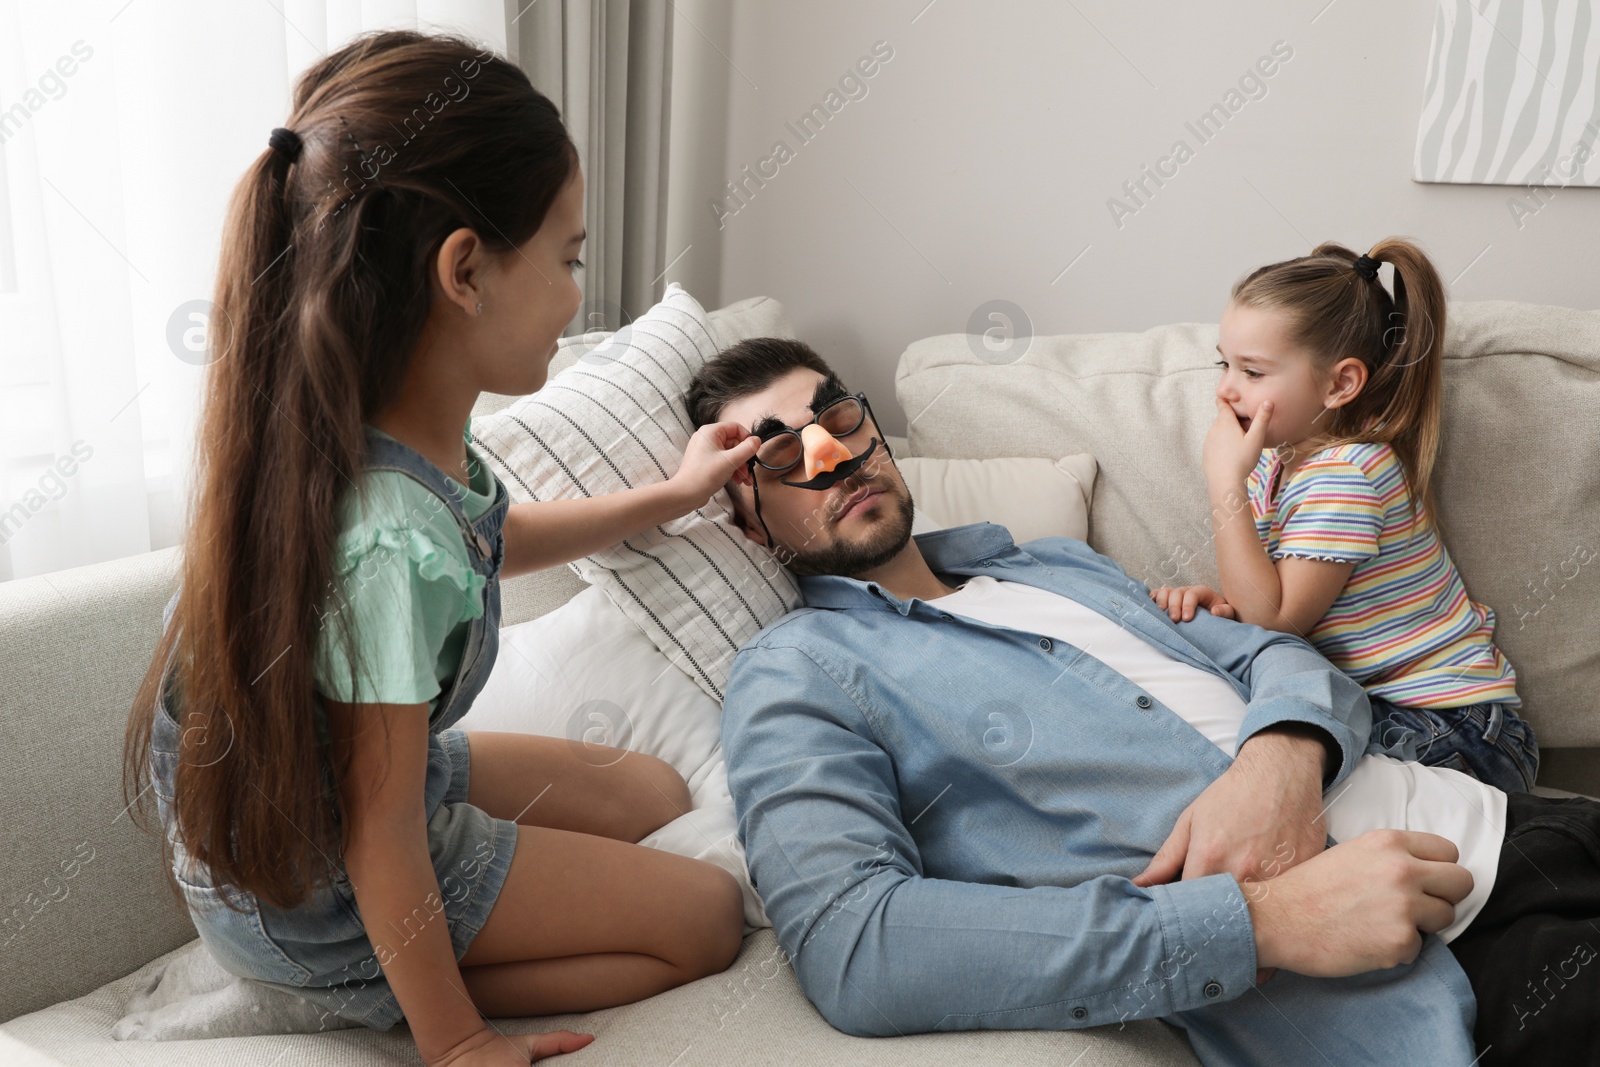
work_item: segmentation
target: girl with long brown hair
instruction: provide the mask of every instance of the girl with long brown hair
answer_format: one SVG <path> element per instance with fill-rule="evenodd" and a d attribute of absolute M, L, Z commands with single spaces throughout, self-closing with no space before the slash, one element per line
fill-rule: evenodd
<path fill-rule="evenodd" d="M 507 60 L 455 38 L 391 32 L 362 37 L 312 66 L 297 83 L 291 114 L 241 180 L 231 204 L 217 278 L 212 345 L 178 591 L 166 607 L 163 634 L 129 717 L 124 774 L 129 798 L 152 790 L 178 891 L 208 948 L 231 972 L 287 986 L 339 1016 L 384 1030 L 405 1019 L 427 1064 L 517 1064 L 586 1045 L 588 1034 L 500 1034 L 484 1017 L 582 1012 L 635 1001 L 728 967 L 743 941 L 743 899 L 736 880 L 717 866 L 635 844 L 691 807 L 684 779 L 661 759 L 540 736 L 451 730 L 482 687 L 497 650 L 501 577 L 564 563 L 707 504 L 757 443 L 732 423 L 701 428 L 671 479 L 594 499 L 510 505 L 506 490 L 470 445 L 469 414 L 481 391 L 522 396 L 542 387 L 560 335 L 579 308 L 584 176 L 556 108 Z"/>
<path fill-rule="evenodd" d="M 1151 596 L 1176 621 L 1191 618 L 1196 607 L 1305 638 L 1336 666 L 1363 684 L 1373 711 L 1372 739 L 1396 757 L 1456 769 L 1509 792 L 1532 790 L 1539 760 L 1537 741 L 1520 715 L 1515 672 L 1493 640 L 1494 611 L 1470 598 L 1442 538 L 1432 486 L 1440 437 L 1446 304 L 1443 284 L 1427 256 L 1411 241 L 1391 236 L 1361 255 L 1337 243 L 1320 244 L 1311 254 L 1258 268 L 1235 285 L 1219 326 L 1217 415 L 1204 444 L 1204 465 L 1212 509 L 1221 592 L 1202 586 L 1154 589 Z M 1392 265 L 1392 296 L 1379 275 L 1382 264 Z"/>

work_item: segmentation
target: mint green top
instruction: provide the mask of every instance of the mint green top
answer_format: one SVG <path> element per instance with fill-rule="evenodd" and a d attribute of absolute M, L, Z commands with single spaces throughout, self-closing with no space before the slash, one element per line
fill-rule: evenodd
<path fill-rule="evenodd" d="M 482 616 L 485 578 L 474 570 L 462 533 L 445 502 L 412 477 L 396 470 L 363 471 L 360 495 L 347 489 L 340 502 L 340 528 L 334 559 L 335 582 L 342 593 L 327 598 L 313 662 L 317 691 L 331 700 L 353 703 L 428 703 L 431 717 L 444 683 L 455 675 L 470 620 Z M 496 480 L 481 456 L 467 443 L 471 484 L 465 488 L 464 510 L 469 520 L 477 521 L 493 504 Z M 353 689 L 349 662 L 332 623 L 341 610 L 348 613 L 363 671 Z M 463 436 L 470 442 L 470 418 Z"/>

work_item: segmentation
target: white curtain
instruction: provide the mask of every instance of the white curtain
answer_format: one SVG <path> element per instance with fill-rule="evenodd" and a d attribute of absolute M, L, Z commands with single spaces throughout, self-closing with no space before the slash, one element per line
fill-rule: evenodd
<path fill-rule="evenodd" d="M 556 104 L 579 151 L 586 184 L 584 303 L 567 334 L 594 329 L 614 330 L 648 310 L 660 297 L 670 263 L 665 246 L 673 6 L 660 0 L 520 0 L 510 42 L 514 55 L 535 86 Z"/>
<path fill-rule="evenodd" d="M 362 31 L 386 27 L 454 31 L 504 52 L 517 7 L 504 0 L 262 0 L 246 3 L 199 0 L 0 0 L 0 581 L 166 548 L 181 541 L 208 305 L 225 205 L 237 178 L 288 113 L 292 81 L 310 62 Z"/>

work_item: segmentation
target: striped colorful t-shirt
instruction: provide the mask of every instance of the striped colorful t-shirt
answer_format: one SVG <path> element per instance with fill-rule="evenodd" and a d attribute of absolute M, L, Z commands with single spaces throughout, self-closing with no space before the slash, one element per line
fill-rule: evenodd
<path fill-rule="evenodd" d="M 1407 707 L 1447 708 L 1492 701 L 1519 708 L 1514 671 L 1493 641 L 1494 610 L 1471 600 L 1453 563 L 1420 505 L 1413 521 L 1399 457 L 1387 443 L 1355 443 L 1315 452 L 1279 487 L 1282 458 L 1276 450 L 1264 450 L 1247 486 L 1258 533 L 1273 560 L 1292 556 L 1357 563 L 1344 588 L 1307 638 L 1327 659 L 1374 695 Z"/>

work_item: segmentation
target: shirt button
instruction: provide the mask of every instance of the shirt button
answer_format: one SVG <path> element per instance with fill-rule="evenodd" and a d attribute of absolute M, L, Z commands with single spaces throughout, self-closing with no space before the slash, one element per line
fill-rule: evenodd
<path fill-rule="evenodd" d="M 1052 647 L 1052 642 L 1047 638 L 1040 638 L 1038 644 L 1040 649 L 1049 652 Z"/>
<path fill-rule="evenodd" d="M 1152 703 L 1149 697 L 1143 694 L 1139 694 L 1136 699 L 1136 705 L 1142 709 L 1146 709 L 1150 707 Z"/>
<path fill-rule="evenodd" d="M 1076 1020 L 1081 1020 L 1087 1017 L 1088 1012 L 1085 1007 L 1079 1006 L 1072 1009 L 1072 1017 Z"/>
<path fill-rule="evenodd" d="M 1213 980 L 1206 983 L 1202 991 L 1205 997 L 1214 999 L 1222 994 L 1224 988 L 1217 982 Z"/>

